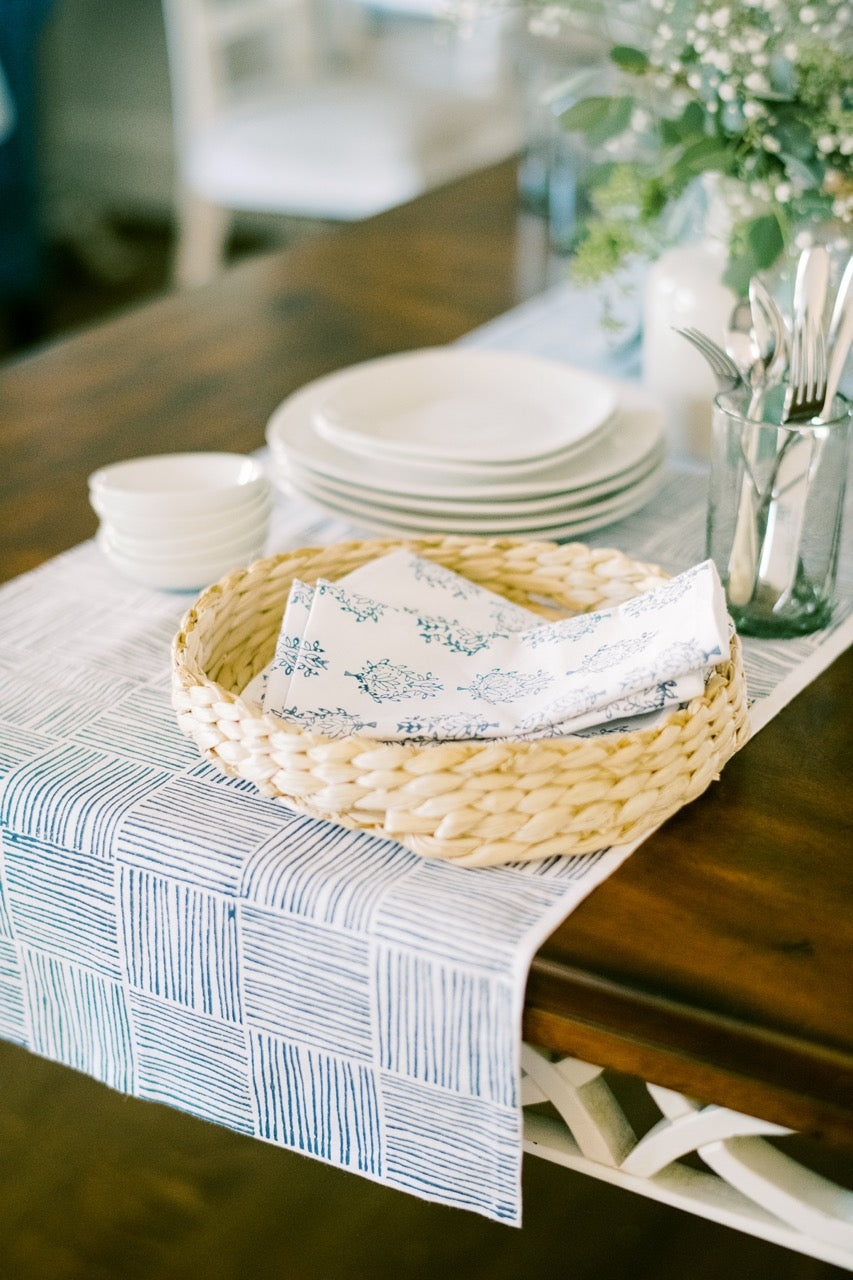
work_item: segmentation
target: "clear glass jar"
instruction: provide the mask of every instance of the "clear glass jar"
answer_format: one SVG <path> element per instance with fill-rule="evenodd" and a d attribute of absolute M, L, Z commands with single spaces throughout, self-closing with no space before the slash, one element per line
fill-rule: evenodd
<path fill-rule="evenodd" d="M 715 561 L 725 589 L 729 611 L 740 633 L 768 637 L 788 637 L 818 630 L 829 622 L 836 600 L 836 577 L 841 538 L 853 407 L 843 395 L 837 395 L 830 420 L 785 425 L 748 419 L 749 393 L 719 395 L 714 402 L 706 552 Z"/>

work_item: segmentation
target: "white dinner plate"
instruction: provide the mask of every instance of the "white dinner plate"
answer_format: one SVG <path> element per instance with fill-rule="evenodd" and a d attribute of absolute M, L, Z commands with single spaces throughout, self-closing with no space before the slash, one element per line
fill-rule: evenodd
<path fill-rule="evenodd" d="M 364 506 L 385 507 L 406 512 L 448 517 L 465 516 L 478 519 L 505 518 L 516 516 L 546 518 L 552 514 L 566 515 L 572 510 L 608 497 L 643 479 L 661 464 L 665 453 L 662 442 L 636 466 L 616 476 L 579 490 L 562 490 L 532 498 L 493 499 L 413 496 L 374 488 L 368 484 L 354 481 L 342 481 L 291 460 L 270 464 L 270 477 L 279 488 L 310 486 L 319 487 L 330 496 L 356 500 Z"/>
<path fill-rule="evenodd" d="M 441 517 L 415 513 L 409 514 L 390 508 L 368 504 L 330 492 L 315 484 L 289 482 L 291 491 L 334 515 L 347 518 L 359 526 L 376 531 L 411 535 L 415 533 L 440 533 L 481 536 L 506 534 L 555 538 L 592 530 L 611 523 L 632 513 L 647 503 L 659 489 L 664 467 L 658 466 L 644 479 L 602 501 L 573 509 L 561 517 L 555 513 L 554 518 L 516 518 L 486 517 L 482 519 Z"/>
<path fill-rule="evenodd" d="M 328 377 L 314 381 L 286 399 L 273 413 L 267 425 L 266 436 L 274 463 L 292 463 L 345 485 L 361 484 L 376 492 L 434 499 L 522 499 L 578 491 L 610 481 L 637 468 L 663 441 L 663 415 L 659 402 L 637 384 L 607 381 L 617 399 L 617 408 L 604 431 L 573 457 L 539 467 L 535 472 L 512 479 L 495 480 L 428 473 L 418 464 L 368 460 L 339 449 L 313 431 L 314 406 L 324 397 Z"/>
<path fill-rule="evenodd" d="M 313 408 L 313 425 L 320 436 L 344 451 L 380 460 L 418 462 L 447 469 L 488 470 L 532 465 L 576 449 L 604 424 L 616 405 L 613 390 L 603 378 L 552 360 L 512 353 L 437 347 L 392 355 L 347 368 L 333 375 Z"/>

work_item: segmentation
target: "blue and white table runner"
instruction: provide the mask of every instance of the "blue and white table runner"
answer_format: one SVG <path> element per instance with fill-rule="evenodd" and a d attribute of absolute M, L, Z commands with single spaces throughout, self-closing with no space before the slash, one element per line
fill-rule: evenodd
<path fill-rule="evenodd" d="M 552 929 L 631 854 L 631 846 L 522 866 L 479 870 L 426 861 L 393 843 L 289 813 L 245 784 L 223 779 L 178 732 L 169 699 L 169 644 L 191 596 L 155 593 L 126 581 L 87 542 L 0 590 L 0 1036 L 137 1096 L 158 1101 L 436 1201 L 469 1208 L 508 1223 L 521 1222 L 520 1025 L 531 956 Z M 588 539 L 676 571 L 703 558 L 704 476 L 673 468 L 657 501 Z M 848 602 L 825 633 L 785 643 L 747 642 L 745 661 L 759 727 L 851 642 L 853 611 Z M 573 291 L 563 287 L 474 334 L 471 341 L 575 359 L 571 332 L 583 315 Z M 306 504 L 280 500 L 269 551 L 354 535 L 351 526 L 321 518 Z M 843 568 L 843 590 L 852 595 L 849 562 Z"/>

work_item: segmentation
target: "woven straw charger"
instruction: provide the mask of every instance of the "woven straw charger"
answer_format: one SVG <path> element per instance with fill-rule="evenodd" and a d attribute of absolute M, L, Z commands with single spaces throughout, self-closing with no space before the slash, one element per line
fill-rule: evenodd
<path fill-rule="evenodd" d="M 748 735 L 745 683 L 738 639 L 733 636 L 729 660 L 714 669 L 703 694 L 656 726 L 620 735 L 513 742 L 387 743 L 357 736 L 333 740 L 254 709 L 241 699 L 241 691 L 272 659 L 290 586 L 296 577 L 310 584 L 321 578 L 335 581 L 370 560 L 403 546 L 549 618 L 612 606 L 659 584 L 667 576 L 657 567 L 636 562 L 617 551 L 512 538 L 480 539 L 434 537 L 405 540 L 377 539 L 305 548 L 260 561 L 206 589 L 186 615 L 173 645 L 173 702 L 180 726 L 205 756 L 230 777 L 248 780 L 290 809 L 397 840 L 422 856 L 478 866 L 535 860 L 556 854 L 574 854 L 638 839 L 705 790 Z"/>

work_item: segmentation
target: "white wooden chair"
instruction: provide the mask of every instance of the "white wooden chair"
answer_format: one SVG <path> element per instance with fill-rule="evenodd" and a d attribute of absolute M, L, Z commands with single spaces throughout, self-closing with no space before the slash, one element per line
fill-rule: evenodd
<path fill-rule="evenodd" d="M 181 286 L 203 283 L 219 270 L 233 211 L 246 210 L 337 220 L 357 220 L 403 202 L 428 189 L 511 154 L 521 146 L 520 115 L 513 98 L 478 98 L 450 88 L 433 88 L 407 82 L 403 67 L 392 77 L 348 64 L 335 31 L 317 22 L 316 6 L 308 0 L 163 0 L 172 89 L 177 174 L 178 238 L 174 277 Z M 339 20 L 351 6 L 339 2 L 325 8 Z"/>

